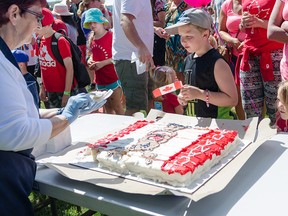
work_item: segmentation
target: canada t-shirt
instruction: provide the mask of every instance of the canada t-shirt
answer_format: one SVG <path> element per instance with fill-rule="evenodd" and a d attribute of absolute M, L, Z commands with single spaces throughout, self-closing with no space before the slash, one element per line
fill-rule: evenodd
<path fill-rule="evenodd" d="M 42 81 L 44 85 L 47 92 L 64 92 L 65 88 L 66 73 L 66 69 L 62 64 L 58 62 L 52 52 L 51 47 L 52 36 L 48 38 L 42 38 L 40 43 L 39 56 L 39 61 L 41 69 L 41 73 Z M 58 46 L 60 54 L 61 55 L 63 60 L 66 58 L 71 57 L 70 43 L 63 37 L 60 37 L 58 41 Z"/>

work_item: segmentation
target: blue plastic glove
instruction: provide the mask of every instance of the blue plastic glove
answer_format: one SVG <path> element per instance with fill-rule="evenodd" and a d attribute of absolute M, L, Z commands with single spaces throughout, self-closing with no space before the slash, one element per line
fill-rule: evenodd
<path fill-rule="evenodd" d="M 89 113 L 102 107 L 107 101 L 108 100 L 104 100 L 99 102 L 94 101 L 88 106 L 85 107 L 80 110 L 80 115 L 82 115 L 89 114 Z"/>
<path fill-rule="evenodd" d="M 83 109 L 86 109 L 93 106 L 91 105 L 94 105 L 94 101 L 91 99 L 89 95 L 85 93 L 82 93 L 75 96 L 70 97 L 62 113 L 62 115 L 64 115 L 69 122 L 70 124 L 75 120 L 76 120 L 79 115 L 80 115 L 80 111 Z"/>

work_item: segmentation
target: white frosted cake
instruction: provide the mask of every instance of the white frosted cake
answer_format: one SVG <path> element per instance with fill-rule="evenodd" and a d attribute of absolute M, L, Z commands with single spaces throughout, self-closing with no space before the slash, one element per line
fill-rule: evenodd
<path fill-rule="evenodd" d="M 166 123 L 142 120 L 130 125 L 126 128 L 105 137 L 90 145 L 94 161 L 98 163 L 99 166 L 114 172 L 132 175 L 162 183 L 167 183 L 174 186 L 187 186 L 205 172 L 217 163 L 237 146 L 239 142 L 237 131 L 203 128 L 187 126 L 174 123 Z"/>

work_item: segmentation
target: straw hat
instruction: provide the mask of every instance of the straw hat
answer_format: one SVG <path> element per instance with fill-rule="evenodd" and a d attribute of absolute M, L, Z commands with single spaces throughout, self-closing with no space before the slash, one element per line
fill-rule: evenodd
<path fill-rule="evenodd" d="M 72 16 L 73 14 L 74 13 L 70 13 L 68 9 L 68 6 L 66 4 L 60 3 L 56 3 L 53 8 L 52 14 L 54 15 L 63 16 Z"/>

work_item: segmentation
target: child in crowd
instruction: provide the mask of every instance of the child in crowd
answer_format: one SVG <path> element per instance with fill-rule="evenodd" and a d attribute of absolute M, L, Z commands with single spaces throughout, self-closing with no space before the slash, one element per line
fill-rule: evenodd
<path fill-rule="evenodd" d="M 279 85 L 278 91 L 277 94 L 277 105 L 278 111 L 276 115 L 276 119 L 277 131 L 280 132 L 288 132 L 288 81 L 282 81 Z"/>
<path fill-rule="evenodd" d="M 17 49 L 15 50 L 13 50 L 12 53 L 18 64 L 19 68 L 21 71 L 23 75 L 29 89 L 33 96 L 34 100 L 36 106 L 39 107 L 39 85 L 35 77 L 29 72 L 28 71 L 27 67 L 29 60 L 29 56 L 23 50 Z"/>
<path fill-rule="evenodd" d="M 49 108 L 59 108 L 64 107 L 67 103 L 70 96 L 77 93 L 76 85 L 76 81 L 74 78 L 72 55 L 69 41 L 64 38 L 65 37 L 60 37 L 57 43 L 59 51 L 64 63 L 64 66 L 59 62 L 53 54 L 51 46 L 52 44 L 52 38 L 55 32 L 52 27 L 54 22 L 54 18 L 51 11 L 47 8 L 43 8 L 42 13 L 44 17 L 42 21 L 42 28 L 36 29 L 36 33 L 42 36 L 39 46 L 39 61 L 41 69 L 41 74 L 42 82 L 40 90 L 40 98 L 44 103 L 49 102 Z"/>
<path fill-rule="evenodd" d="M 206 11 L 199 9 L 191 8 L 184 12 L 176 24 L 166 28 L 167 33 L 172 34 L 179 34 L 181 37 L 181 42 L 184 48 L 191 54 L 187 56 L 184 63 L 185 83 L 178 96 L 179 103 L 185 106 L 189 103 L 193 104 L 190 107 L 192 116 L 212 118 L 233 119 L 234 117 L 231 113 L 231 108 L 237 104 L 238 100 L 237 92 L 232 72 L 229 66 L 217 50 L 212 47 L 209 41 L 210 34 L 212 30 L 213 22 L 212 18 Z"/>
<path fill-rule="evenodd" d="M 163 111 L 169 113 L 184 114 L 184 110 L 182 106 L 179 103 L 177 99 L 177 95 L 174 93 L 169 93 L 155 99 L 154 102 L 154 109 L 162 110 Z M 170 67 L 166 66 L 160 66 L 151 71 L 151 78 L 153 81 L 154 85 L 154 89 L 173 83 L 177 80 L 177 76 L 175 71 Z"/>
<path fill-rule="evenodd" d="M 111 59 L 112 55 L 112 32 L 105 29 L 104 25 L 109 21 L 105 18 L 100 10 L 96 8 L 91 8 L 86 12 L 84 24 L 84 28 L 90 28 L 91 32 L 88 38 L 87 48 L 89 52 L 87 56 L 89 58 L 87 62 L 89 68 L 95 72 L 94 81 L 96 85 L 97 90 L 113 90 L 113 94 L 107 100 L 107 102 L 104 107 L 106 113 L 112 114 L 116 113 L 117 114 L 124 115 L 124 110 L 121 102 L 122 94 L 122 88 Z"/>

